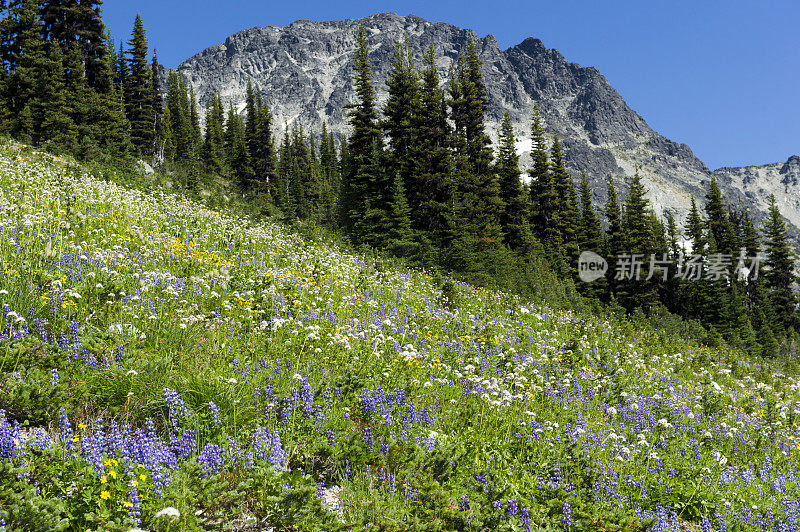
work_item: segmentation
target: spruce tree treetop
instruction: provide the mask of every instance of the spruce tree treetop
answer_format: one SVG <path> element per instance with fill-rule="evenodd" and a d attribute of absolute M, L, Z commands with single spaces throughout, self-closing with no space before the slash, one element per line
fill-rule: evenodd
<path fill-rule="evenodd" d="M 530 214 L 530 207 L 520 179 L 519 158 L 516 151 L 514 131 L 512 125 L 510 115 L 506 111 L 499 136 L 500 140 L 498 150 L 496 165 L 500 188 L 500 196 L 504 204 L 501 220 L 505 240 L 513 250 L 530 248 L 533 240 L 529 222 Z"/>
<path fill-rule="evenodd" d="M 147 155 L 151 153 L 154 127 L 151 91 L 151 70 L 148 66 L 147 55 L 148 47 L 144 28 L 141 17 L 137 13 L 129 45 L 128 73 L 126 87 L 126 110 L 131 126 L 131 142 L 140 155 Z"/>
<path fill-rule="evenodd" d="M 456 108 L 457 113 L 454 119 L 461 122 L 465 153 L 472 172 L 479 176 L 489 174 L 492 160 L 491 140 L 485 131 L 485 124 L 484 120 L 487 101 L 487 94 L 481 71 L 481 63 L 474 40 L 470 38 L 465 51 L 459 57 L 458 69 L 456 73 L 460 98 L 459 104 Z"/>
<path fill-rule="evenodd" d="M 796 308 L 797 298 L 794 291 L 794 285 L 797 280 L 797 276 L 795 272 L 795 263 L 796 257 L 790 243 L 787 228 L 778 208 L 774 195 L 771 195 L 769 201 L 769 213 L 764 228 L 764 236 L 766 252 L 766 268 L 764 274 L 767 287 L 772 292 L 771 296 L 774 309 L 778 314 L 783 325 L 788 327 L 796 323 Z"/>
<path fill-rule="evenodd" d="M 599 220 L 596 215 L 592 203 L 592 192 L 584 172 L 581 179 L 580 196 L 581 206 L 579 236 L 580 251 L 588 250 L 600 253 L 603 242 L 602 237 L 602 232 Z"/>
<path fill-rule="evenodd" d="M 406 37 L 405 42 L 397 41 L 394 59 L 386 83 L 389 95 L 383 109 L 385 118 L 383 126 L 388 135 L 389 146 L 392 151 L 395 165 L 407 162 L 414 132 L 414 118 L 419 112 L 419 78 L 413 66 L 411 54 Z"/>
<path fill-rule="evenodd" d="M 101 16 L 101 10 L 102 0 L 50 0 L 41 3 L 41 17 L 43 21 L 43 35 L 49 41 L 58 42 L 65 51 L 70 49 L 74 44 L 78 44 L 84 62 L 83 66 L 87 80 L 88 86 L 103 94 L 107 93 L 110 88 L 107 84 L 106 67 L 105 57 L 107 52 L 105 42 L 105 28 Z"/>
<path fill-rule="evenodd" d="M 624 251 L 625 241 L 625 232 L 622 223 L 622 213 L 612 175 L 609 173 L 607 181 L 607 191 L 608 195 L 606 204 L 603 212 L 608 221 L 607 236 L 607 254 L 610 258 Z"/>
<path fill-rule="evenodd" d="M 376 96 L 372 81 L 372 77 L 366 33 L 363 23 L 358 27 L 357 42 L 358 47 L 355 56 L 355 67 L 354 82 L 357 102 L 347 106 L 352 132 L 349 141 L 349 147 L 352 157 L 357 158 L 368 157 L 374 141 L 380 141 L 380 131 L 377 125 Z"/>
<path fill-rule="evenodd" d="M 706 203 L 705 210 L 708 222 L 710 235 L 712 236 L 718 252 L 732 254 L 736 245 L 736 239 L 734 230 L 728 215 L 728 211 L 714 175 L 712 175 L 708 193 L 706 197 Z"/>
<path fill-rule="evenodd" d="M 692 195 L 691 200 L 691 206 L 686 225 L 686 233 L 692 242 L 692 254 L 702 254 L 704 251 L 706 242 L 703 227 L 703 221 L 699 213 L 694 197 Z"/>
<path fill-rule="evenodd" d="M 655 244 L 652 232 L 652 226 L 649 219 L 650 212 L 649 203 L 646 197 L 647 192 L 637 170 L 631 181 L 629 192 L 625 205 L 624 220 L 623 220 L 628 238 L 626 243 L 629 248 L 625 251 L 649 254 L 654 251 Z"/>

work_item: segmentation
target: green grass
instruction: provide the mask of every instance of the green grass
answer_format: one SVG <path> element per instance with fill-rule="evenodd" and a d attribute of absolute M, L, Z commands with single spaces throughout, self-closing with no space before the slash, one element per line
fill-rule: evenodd
<path fill-rule="evenodd" d="M 0 321 L 0 513 L 7 530 L 67 527 L 74 530 L 186 530 L 223 528 L 246 519 L 263 520 L 278 530 L 449 530 L 587 530 L 699 529 L 703 519 L 735 529 L 770 530 L 791 519 L 797 497 L 798 379 L 794 361 L 752 359 L 730 349 L 705 347 L 690 339 L 702 333 L 686 322 L 626 317 L 600 309 L 564 309 L 568 297 L 544 295 L 533 301 L 405 267 L 397 261 L 356 253 L 311 226 L 288 227 L 253 217 L 239 200 L 198 195 L 194 200 L 162 186 L 169 176 L 146 177 L 101 163 L 88 168 L 7 142 L 0 147 L 0 288 L 8 313 Z M 341 488 L 341 509 L 326 509 L 316 493 L 319 485 Z M 155 516 L 170 505 L 180 511 L 179 519 Z M 224 463 L 209 466 L 217 445 Z M 120 439 L 109 438 L 115 422 Z M 180 402 L 167 404 L 173 390 Z"/>

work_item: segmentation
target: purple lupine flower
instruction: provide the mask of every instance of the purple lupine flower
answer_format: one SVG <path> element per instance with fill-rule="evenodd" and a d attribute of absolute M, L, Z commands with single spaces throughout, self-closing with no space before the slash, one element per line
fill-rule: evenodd
<path fill-rule="evenodd" d="M 460 511 L 466 511 L 470 510 L 470 508 L 469 499 L 467 495 L 465 495 L 460 498 L 459 503 L 459 507 Z"/>
<path fill-rule="evenodd" d="M 224 458 L 222 449 L 218 445 L 208 443 L 203 449 L 198 456 L 197 460 L 201 467 L 202 472 L 201 474 L 203 478 L 207 478 L 212 475 L 218 474 L 224 468 Z"/>
<path fill-rule="evenodd" d="M 364 432 L 364 438 L 368 451 L 372 450 L 374 446 L 374 440 L 370 427 L 365 427 Z"/>
<path fill-rule="evenodd" d="M 55 387 L 59 385 L 60 381 L 58 369 L 54 368 L 51 371 L 51 386 Z"/>
<path fill-rule="evenodd" d="M 515 499 L 510 499 L 508 502 L 508 512 L 510 516 L 516 517 L 518 513 L 518 501 Z"/>
<path fill-rule="evenodd" d="M 522 508 L 520 518 L 520 525 L 526 532 L 530 532 L 530 519 L 529 510 L 526 508 Z"/>
<path fill-rule="evenodd" d="M 563 506 L 562 515 L 563 513 L 562 522 L 565 532 L 567 532 L 571 529 L 572 525 L 572 509 L 568 501 L 565 501 Z"/>
<path fill-rule="evenodd" d="M 211 416 L 213 425 L 219 425 L 221 422 L 220 415 L 220 409 L 215 403 L 210 401 L 208 405 L 209 412 Z"/>
<path fill-rule="evenodd" d="M 39 427 L 30 428 L 28 435 L 27 444 L 40 451 L 50 447 L 52 443 L 52 439 L 45 429 Z"/>
<path fill-rule="evenodd" d="M 173 426 L 177 426 L 179 416 L 188 416 L 189 412 L 179 394 L 174 389 L 164 388 L 163 395 L 168 408 L 170 421 Z"/>
<path fill-rule="evenodd" d="M 0 409 L 0 460 L 12 461 L 19 453 L 15 441 L 17 431 L 7 420 L 4 410 Z"/>
<path fill-rule="evenodd" d="M 715 520 L 717 524 L 717 528 L 718 532 L 726 532 L 727 530 L 725 522 L 724 516 L 718 512 L 715 512 Z"/>
<path fill-rule="evenodd" d="M 141 524 L 140 514 L 141 516 L 141 509 L 138 489 L 132 480 L 129 484 L 129 490 L 127 498 L 128 506 L 127 504 L 128 510 L 127 515 L 133 519 L 137 525 Z"/>
<path fill-rule="evenodd" d="M 270 462 L 278 471 L 288 471 L 288 455 L 283 449 L 281 443 L 279 432 L 275 430 L 272 436 L 271 449 L 269 457 Z"/>
<path fill-rule="evenodd" d="M 61 408 L 59 412 L 60 438 L 64 442 L 65 442 L 68 452 L 72 452 L 71 451 L 73 436 L 73 431 L 68 417 L 64 408 Z"/>
<path fill-rule="evenodd" d="M 191 430 L 185 430 L 182 435 L 178 436 L 176 433 L 171 433 L 169 439 L 169 448 L 176 456 L 184 459 L 188 458 L 195 450 L 195 432 Z"/>

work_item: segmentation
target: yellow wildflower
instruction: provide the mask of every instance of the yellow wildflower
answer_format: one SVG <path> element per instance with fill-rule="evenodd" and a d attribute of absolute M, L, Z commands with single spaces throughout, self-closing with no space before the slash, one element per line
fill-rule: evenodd
<path fill-rule="evenodd" d="M 109 492 L 104 490 L 105 491 L 102 491 L 100 495 L 101 499 L 106 500 L 107 500 L 110 498 L 110 494 Z"/>

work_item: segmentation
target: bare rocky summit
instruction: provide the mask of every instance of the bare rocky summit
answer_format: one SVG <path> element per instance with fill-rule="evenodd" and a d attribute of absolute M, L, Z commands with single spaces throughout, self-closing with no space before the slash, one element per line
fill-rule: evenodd
<path fill-rule="evenodd" d="M 193 85 L 202 107 L 215 91 L 242 110 L 248 78 L 261 88 L 279 131 L 296 120 L 318 131 L 324 121 L 332 131 L 345 135 L 348 126 L 342 106 L 355 100 L 351 82 L 356 29 L 363 20 L 368 33 L 373 74 L 380 101 L 386 98 L 385 82 L 397 41 L 406 37 L 420 66 L 424 50 L 432 44 L 439 58 L 440 75 L 446 80 L 449 66 L 472 36 L 477 42 L 489 98 L 488 127 L 495 136 L 503 114 L 507 109 L 513 118 L 524 165 L 529 160 L 531 119 L 534 102 L 538 104 L 548 132 L 558 135 L 565 149 L 566 159 L 576 181 L 585 170 L 599 205 L 606 200 L 605 180 L 608 173 L 618 176 L 617 183 L 623 195 L 627 192 L 627 181 L 637 169 L 648 187 L 650 200 L 659 216 L 669 210 L 683 222 L 692 196 L 703 197 L 711 175 L 716 175 L 723 192 L 732 203 L 748 205 L 757 220 L 762 221 L 769 193 L 775 194 L 796 238 L 800 231 L 800 197 L 797 186 L 800 169 L 800 158 L 793 156 L 785 163 L 743 168 L 722 168 L 712 173 L 687 145 L 675 143 L 652 130 L 641 116 L 632 110 L 598 70 L 567 61 L 557 50 L 546 48 L 539 39 L 531 38 L 503 51 L 492 34 L 481 38 L 472 31 L 444 23 L 432 23 L 413 15 L 406 16 L 384 13 L 357 20 L 318 22 L 302 20 L 285 27 L 256 27 L 236 34 L 184 61 L 177 70 Z"/>

